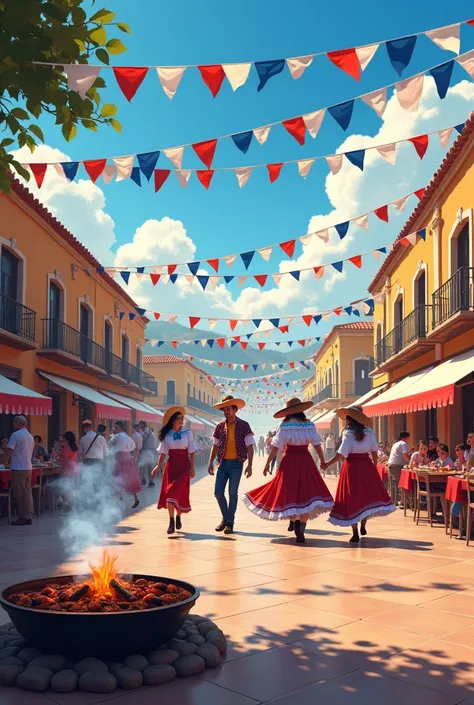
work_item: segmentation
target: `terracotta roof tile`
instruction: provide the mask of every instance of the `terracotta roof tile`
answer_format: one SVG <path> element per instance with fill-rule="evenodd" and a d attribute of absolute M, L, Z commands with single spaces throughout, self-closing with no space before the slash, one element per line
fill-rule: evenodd
<path fill-rule="evenodd" d="M 360 320 L 345 324 L 335 325 L 321 346 L 317 351 L 313 358 L 315 361 L 321 358 L 322 355 L 333 341 L 339 331 L 349 330 L 364 331 L 373 331 L 374 327 L 373 321 Z"/>
<path fill-rule="evenodd" d="M 183 358 L 178 356 L 166 355 L 148 355 L 143 357 L 143 363 L 148 364 L 160 364 L 180 362 L 190 362 Z"/>

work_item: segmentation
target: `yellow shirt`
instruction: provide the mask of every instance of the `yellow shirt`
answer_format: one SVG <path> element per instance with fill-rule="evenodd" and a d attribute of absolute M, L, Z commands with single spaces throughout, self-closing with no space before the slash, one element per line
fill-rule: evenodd
<path fill-rule="evenodd" d="M 236 460 L 238 456 L 237 455 L 236 443 L 235 438 L 235 423 L 230 425 L 226 422 L 227 441 L 223 460 Z"/>

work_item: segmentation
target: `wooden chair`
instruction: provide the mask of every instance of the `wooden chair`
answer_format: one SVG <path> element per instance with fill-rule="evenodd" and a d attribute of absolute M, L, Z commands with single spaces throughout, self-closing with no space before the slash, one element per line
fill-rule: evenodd
<path fill-rule="evenodd" d="M 432 504 L 433 500 L 439 499 L 441 503 L 446 528 L 447 524 L 445 492 L 435 492 L 431 491 L 431 486 L 430 482 L 434 484 L 435 480 L 431 478 L 429 472 L 420 471 L 416 471 L 416 490 L 415 511 L 416 522 L 417 526 L 419 523 L 421 507 L 421 498 L 426 497 L 428 519 L 433 527 L 433 521 Z M 422 483 L 424 483 L 424 487 L 422 489 Z"/>
<path fill-rule="evenodd" d="M 466 545 L 469 546 L 470 544 L 470 538 L 472 527 L 474 504 L 474 474 L 469 474 L 466 479 L 467 489 L 467 497 L 466 520 Z"/>
<path fill-rule="evenodd" d="M 11 487 L 11 482 L 10 482 L 7 490 L 0 489 L 0 498 L 7 499 L 7 516 L 8 524 L 11 524 L 12 514 L 12 505 L 11 498 L 12 494 Z"/>

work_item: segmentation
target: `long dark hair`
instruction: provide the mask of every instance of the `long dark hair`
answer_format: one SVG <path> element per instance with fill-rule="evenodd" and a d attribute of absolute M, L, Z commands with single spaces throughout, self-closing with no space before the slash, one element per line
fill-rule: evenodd
<path fill-rule="evenodd" d="M 307 419 L 306 415 L 302 412 L 300 413 L 294 414 L 284 417 L 283 423 L 286 423 L 292 421 L 290 420 L 295 420 L 303 422 L 307 421 Z"/>
<path fill-rule="evenodd" d="M 365 426 L 348 415 L 346 418 L 347 424 L 346 422 L 346 427 L 353 432 L 355 439 L 360 442 L 364 439 L 365 435 Z"/>
<path fill-rule="evenodd" d="M 176 420 L 181 413 L 182 412 L 177 411 L 171 416 L 166 424 L 160 429 L 159 436 L 159 440 L 162 442 L 165 438 L 169 431 L 172 430 L 173 425 Z"/>
<path fill-rule="evenodd" d="M 66 431 L 63 436 L 65 441 L 67 442 L 69 446 L 72 451 L 76 451 L 78 450 L 78 446 L 77 446 L 75 434 L 71 431 Z"/>

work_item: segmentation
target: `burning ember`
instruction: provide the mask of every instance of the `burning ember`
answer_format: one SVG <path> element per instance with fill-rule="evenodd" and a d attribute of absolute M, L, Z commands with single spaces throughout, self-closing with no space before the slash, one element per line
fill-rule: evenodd
<path fill-rule="evenodd" d="M 141 578 L 130 582 L 122 578 L 118 579 L 116 566 L 117 556 L 112 557 L 105 548 L 102 555 L 101 564 L 97 567 L 90 565 L 93 577 L 80 583 L 50 584 L 37 592 L 33 591 L 21 592 L 10 595 L 7 600 L 19 606 L 41 610 L 67 612 L 103 612 L 138 611 L 176 604 L 191 597 L 191 593 L 171 583 L 158 582 Z"/>

